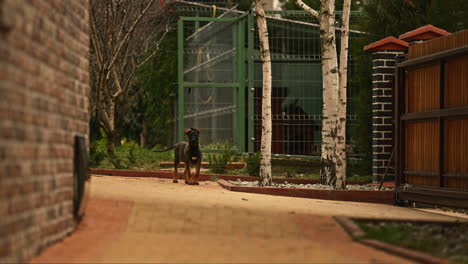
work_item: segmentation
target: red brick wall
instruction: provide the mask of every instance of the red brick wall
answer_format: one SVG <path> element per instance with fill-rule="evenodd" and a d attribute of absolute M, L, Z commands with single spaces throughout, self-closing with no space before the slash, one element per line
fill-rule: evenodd
<path fill-rule="evenodd" d="M 87 0 L 0 0 L 0 263 L 12 263 L 23 262 L 51 243 L 60 239 L 73 230 L 75 223 L 73 216 L 73 148 L 75 135 L 88 136 L 88 124 L 89 64 L 88 60 L 89 50 L 89 5 Z"/>

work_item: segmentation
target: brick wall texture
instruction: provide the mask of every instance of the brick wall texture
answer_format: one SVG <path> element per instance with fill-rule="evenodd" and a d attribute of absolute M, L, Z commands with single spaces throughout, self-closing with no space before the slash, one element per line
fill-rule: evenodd
<path fill-rule="evenodd" d="M 381 180 L 384 174 L 392 153 L 393 145 L 393 80 L 395 71 L 396 57 L 403 54 L 403 51 L 379 50 L 372 54 L 373 71 L 372 78 L 372 87 L 373 91 L 372 102 L 372 114 L 373 118 L 372 122 L 373 126 L 372 129 L 373 173 L 373 181 Z"/>
<path fill-rule="evenodd" d="M 73 211 L 74 180 L 73 175 L 74 135 L 88 136 L 89 61 L 89 5 L 87 0 L 0 0 L 0 263 L 16 263 L 26 261 L 52 242 L 59 240 L 72 231 L 75 226 Z"/>

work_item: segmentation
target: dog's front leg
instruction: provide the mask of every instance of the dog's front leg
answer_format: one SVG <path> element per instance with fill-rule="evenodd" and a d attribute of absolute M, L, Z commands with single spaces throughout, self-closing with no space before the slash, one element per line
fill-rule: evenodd
<path fill-rule="evenodd" d="M 185 165 L 184 174 L 185 184 L 190 184 L 189 176 L 190 170 L 190 168 L 186 162 L 183 164 Z"/>
<path fill-rule="evenodd" d="M 178 183 L 178 177 L 179 179 L 178 170 L 179 163 L 177 162 L 175 162 L 174 171 L 173 179 L 173 183 Z"/>
<path fill-rule="evenodd" d="M 199 158 L 196 164 L 195 182 L 194 184 L 197 185 L 199 185 L 199 178 L 201 163 L 201 158 Z"/>
<path fill-rule="evenodd" d="M 189 184 L 188 182 L 188 184 L 192 185 L 194 184 L 192 175 L 191 170 L 190 162 L 187 162 L 186 164 L 185 162 L 188 179 Z"/>

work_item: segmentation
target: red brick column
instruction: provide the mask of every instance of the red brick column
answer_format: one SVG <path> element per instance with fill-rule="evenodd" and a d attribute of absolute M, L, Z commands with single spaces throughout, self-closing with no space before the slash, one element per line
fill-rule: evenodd
<path fill-rule="evenodd" d="M 1 0 L 0 5 L 0 253 L 0 263 L 19 263 L 23 262 L 51 243 L 60 239 L 73 230 L 75 223 L 73 212 L 74 178 L 73 173 L 74 137 L 78 135 L 87 137 L 89 118 L 88 110 L 89 82 L 89 8 L 87 0 L 38 1 Z"/>

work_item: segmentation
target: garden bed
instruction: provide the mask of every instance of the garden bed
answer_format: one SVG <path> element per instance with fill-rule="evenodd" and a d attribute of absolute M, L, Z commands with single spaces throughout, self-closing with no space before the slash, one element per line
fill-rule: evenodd
<path fill-rule="evenodd" d="M 395 194 L 393 190 L 376 191 L 370 190 L 329 190 L 305 188 L 296 188 L 266 187 L 240 186 L 236 185 L 226 180 L 222 179 L 217 182 L 224 188 L 231 191 L 253 193 L 293 197 L 308 198 L 330 200 L 344 201 L 365 202 L 374 203 L 395 204 Z M 308 184 L 314 184 L 313 182 Z"/>
<path fill-rule="evenodd" d="M 173 171 L 161 170 L 133 170 L 111 169 L 90 169 L 90 173 L 93 174 L 105 175 L 131 177 L 150 177 L 165 178 L 172 179 L 173 175 Z M 248 176 L 232 175 L 222 174 L 200 173 L 199 180 L 204 181 L 221 179 L 235 181 L 239 180 L 252 182 L 258 180 L 258 177 Z M 286 181 L 296 184 L 315 184 L 319 183 L 319 179 L 301 179 L 279 178 L 273 178 L 273 182 L 278 183 L 283 183 Z M 347 181 L 351 184 L 365 184 L 369 183 L 369 181 Z M 178 170 L 181 178 L 183 175 L 182 170 Z"/>
<path fill-rule="evenodd" d="M 244 168 L 246 164 L 243 162 L 231 162 L 227 164 L 226 165 L 226 169 L 232 170 L 237 169 L 242 169 Z M 174 166 L 174 162 L 172 161 L 162 161 L 164 162 L 160 162 L 159 165 L 162 168 L 173 168 Z M 211 165 L 207 162 L 202 162 L 201 164 L 201 168 L 209 168 L 210 166 Z M 185 166 L 182 162 L 179 164 L 179 168 L 183 168 Z"/>
<path fill-rule="evenodd" d="M 452 222 L 402 221 L 393 221 L 373 219 L 351 219 L 344 217 L 335 217 L 336 221 L 351 235 L 353 239 L 363 244 L 403 257 L 422 263 L 468 263 L 468 230 L 468 223 Z"/>
<path fill-rule="evenodd" d="M 280 179 L 276 179 L 275 178 L 271 187 L 286 188 L 312 189 L 326 190 L 330 190 L 334 189 L 332 186 L 319 184 L 318 181 L 313 183 L 309 183 L 295 182 L 294 179 Z M 358 182 L 350 181 L 346 186 L 346 190 L 374 191 L 378 191 L 380 188 L 379 184 L 371 184 L 364 182 Z M 235 181 L 228 181 L 234 185 L 244 187 L 257 187 L 259 183 L 258 181 L 241 181 L 239 178 Z M 382 186 L 381 190 L 394 190 L 394 182 L 387 182 Z"/>

